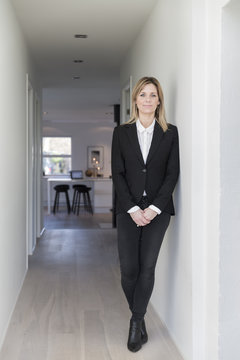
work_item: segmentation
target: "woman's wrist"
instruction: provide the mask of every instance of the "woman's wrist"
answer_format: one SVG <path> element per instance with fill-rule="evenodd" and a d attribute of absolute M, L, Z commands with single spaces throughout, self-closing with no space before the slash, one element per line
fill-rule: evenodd
<path fill-rule="evenodd" d="M 135 212 L 140 209 L 140 207 L 136 205 L 136 206 L 133 207 L 128 210 L 127 212 L 130 214 L 134 212 Z"/>

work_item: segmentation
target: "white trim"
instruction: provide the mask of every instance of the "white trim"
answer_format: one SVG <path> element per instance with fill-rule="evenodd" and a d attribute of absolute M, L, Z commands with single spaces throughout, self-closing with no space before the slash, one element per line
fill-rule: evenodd
<path fill-rule="evenodd" d="M 29 145 L 28 139 L 29 135 L 29 98 L 28 94 L 29 84 L 29 77 L 27 73 L 26 76 L 26 267 L 28 270 L 28 257 L 29 237 L 29 221 L 28 217 L 29 211 L 29 195 L 28 191 L 29 187 L 29 168 L 28 164 L 29 160 L 28 161 Z"/>
<path fill-rule="evenodd" d="M 207 70 L 206 49 L 207 35 L 206 10 L 206 2 L 201 3 L 197 0 L 193 0 L 192 27 L 192 117 L 194 120 L 192 123 L 192 332 L 193 360 L 206 360 L 206 336 L 205 332 L 206 314 L 206 280 L 205 257 L 206 222 L 205 215 L 206 211 L 205 190 L 205 161 L 206 133 L 206 74 Z"/>
<path fill-rule="evenodd" d="M 26 191 L 27 200 L 26 211 L 26 227 L 27 251 L 28 251 L 27 255 L 33 255 L 33 250 L 36 244 L 36 122 L 35 101 L 34 90 L 28 74 L 26 74 L 26 186 L 27 184 Z M 28 266 L 28 258 L 27 260 L 27 268 Z"/>
<path fill-rule="evenodd" d="M 12 320 L 13 313 L 15 309 L 19 296 L 23 286 L 24 280 L 25 280 L 28 269 L 26 267 L 20 286 L 18 290 L 17 295 L 15 299 L 14 304 L 8 318 L 8 320 L 6 324 L 5 328 L 0 339 L 0 353 L 7 334 L 8 329 L 10 324 L 11 318 Z"/>
<path fill-rule="evenodd" d="M 35 97 L 36 121 L 36 149 L 35 153 L 36 163 L 36 237 L 40 237 L 41 227 L 41 190 L 42 168 L 42 147 L 41 126 L 41 107 L 39 98 L 36 92 Z"/>
<path fill-rule="evenodd" d="M 130 112 L 131 114 L 131 109 L 132 103 L 131 99 L 132 91 L 132 76 L 130 75 L 128 80 L 125 85 L 122 89 L 121 96 L 121 108 L 120 106 L 121 114 L 121 123 L 123 123 L 127 121 L 128 120 L 127 117 L 128 117 L 127 112 L 127 104 L 126 100 L 127 96 L 129 96 L 129 100 Z M 130 118 L 130 113 L 129 116 Z"/>
<path fill-rule="evenodd" d="M 41 238 L 46 230 L 45 227 L 43 227 L 40 233 L 40 237 L 38 238 Z"/>
<path fill-rule="evenodd" d="M 177 345 L 175 339 L 172 335 L 173 335 L 168 329 L 168 327 L 164 320 L 159 316 L 159 313 L 151 301 L 148 306 L 148 311 L 147 316 L 151 322 L 155 324 L 156 327 L 160 326 L 159 325 L 160 322 L 161 324 L 161 331 L 164 336 L 165 341 L 167 341 L 170 345 L 171 347 L 175 347 L 177 353 L 178 352 L 179 353 L 182 359 L 184 359 L 184 355 L 181 352 L 181 351 Z"/>
<path fill-rule="evenodd" d="M 210 360 L 219 358 L 219 241 L 220 181 L 220 94 L 221 72 L 221 37 L 222 7 L 230 1 L 206 0 L 193 0 L 192 35 L 192 114 L 193 121 L 192 126 L 192 233 L 192 310 L 193 360 Z M 214 142 L 211 140 L 214 133 Z"/>

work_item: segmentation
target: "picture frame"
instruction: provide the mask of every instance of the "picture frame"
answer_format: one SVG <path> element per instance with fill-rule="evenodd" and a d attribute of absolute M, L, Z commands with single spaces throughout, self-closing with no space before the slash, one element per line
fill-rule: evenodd
<path fill-rule="evenodd" d="M 103 169 L 104 165 L 104 147 L 102 146 L 88 146 L 87 149 L 87 163 L 88 169 Z"/>

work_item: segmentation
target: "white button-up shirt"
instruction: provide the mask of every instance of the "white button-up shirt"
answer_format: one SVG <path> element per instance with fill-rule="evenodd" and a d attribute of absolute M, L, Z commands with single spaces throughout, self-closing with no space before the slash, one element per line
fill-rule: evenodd
<path fill-rule="evenodd" d="M 147 157 L 149 152 L 152 140 L 155 123 L 155 118 L 152 123 L 149 127 L 145 128 L 141 123 L 139 119 L 136 122 L 137 134 L 139 143 L 143 158 L 145 165 L 146 163 Z M 148 207 L 155 211 L 159 214 L 161 213 L 161 210 L 155 206 L 153 204 Z M 128 210 L 128 214 L 136 211 L 141 208 L 138 207 L 140 206 L 135 206 Z M 145 191 L 145 189 L 143 195 L 147 195 Z"/>
<path fill-rule="evenodd" d="M 136 123 L 137 131 L 138 138 L 142 154 L 144 162 L 145 164 L 147 159 L 152 140 L 155 123 L 155 118 L 152 123 L 149 127 L 145 128 L 141 123 L 139 119 L 138 119 Z"/>

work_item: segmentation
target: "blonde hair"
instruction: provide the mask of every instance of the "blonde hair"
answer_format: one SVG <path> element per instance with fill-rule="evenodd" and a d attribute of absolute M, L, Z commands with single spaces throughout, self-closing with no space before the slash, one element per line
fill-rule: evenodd
<path fill-rule="evenodd" d="M 156 78 L 152 77 L 142 77 L 136 84 L 133 89 L 132 94 L 132 106 L 130 119 L 124 124 L 128 124 L 136 122 L 139 117 L 139 114 L 136 102 L 137 97 L 144 87 L 149 84 L 153 84 L 156 87 L 160 104 L 157 107 L 155 111 L 155 118 L 156 120 L 162 128 L 165 133 L 168 129 L 168 125 L 166 120 L 164 103 L 164 99 L 163 92 L 161 86 L 159 82 Z"/>

